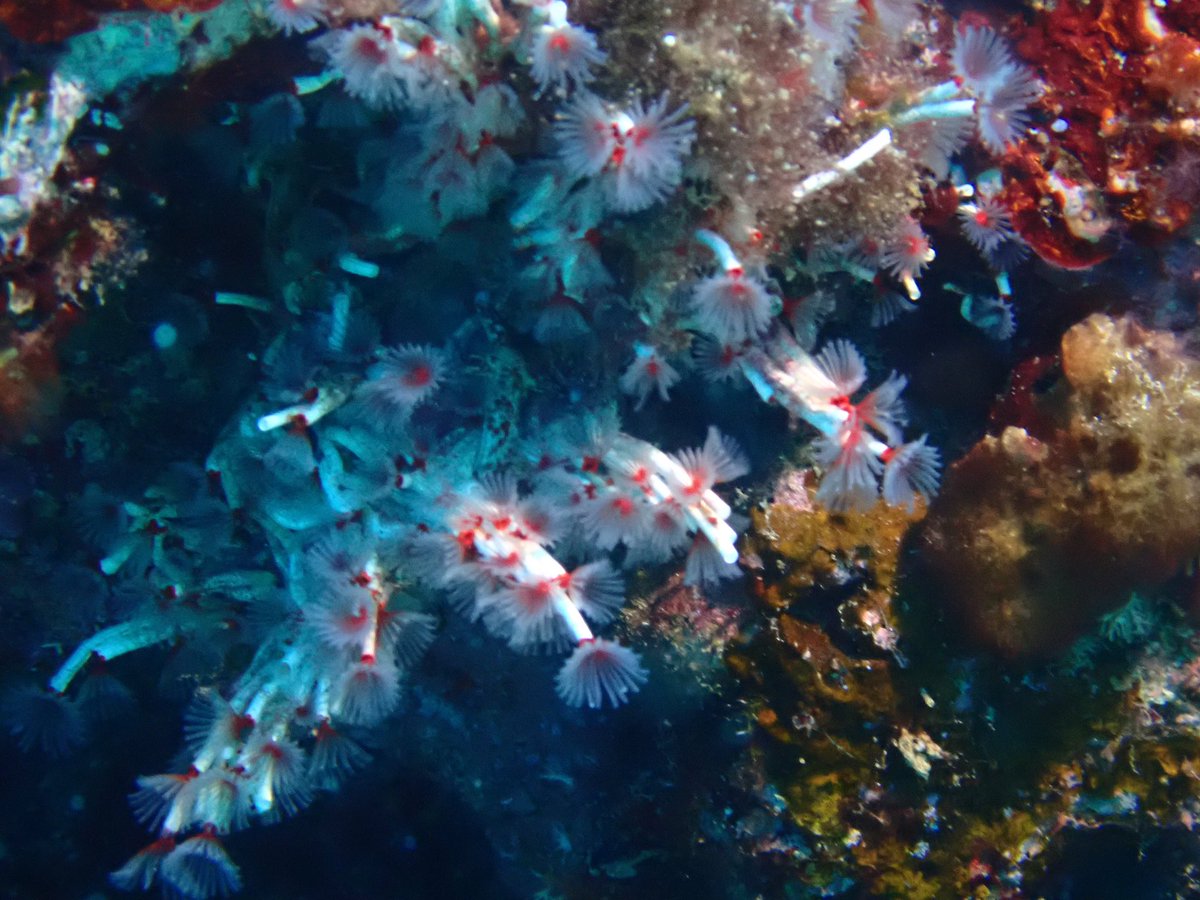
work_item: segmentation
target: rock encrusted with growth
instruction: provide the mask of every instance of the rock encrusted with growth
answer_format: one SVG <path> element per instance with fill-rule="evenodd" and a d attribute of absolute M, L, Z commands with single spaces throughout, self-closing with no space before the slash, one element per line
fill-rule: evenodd
<path fill-rule="evenodd" d="M 1010 656 L 1061 652 L 1099 615 L 1121 605 L 1132 590 L 1163 582 L 1200 552 L 1200 520 L 1193 513 L 1200 499 L 1200 365 L 1176 335 L 1143 329 L 1135 320 L 1096 314 L 1071 328 L 1062 339 L 1062 379 L 1036 402 L 1047 424 L 1037 434 L 1013 427 L 986 437 L 950 469 L 942 495 L 933 506 L 919 542 L 922 557 L 945 599 L 981 641 Z"/>

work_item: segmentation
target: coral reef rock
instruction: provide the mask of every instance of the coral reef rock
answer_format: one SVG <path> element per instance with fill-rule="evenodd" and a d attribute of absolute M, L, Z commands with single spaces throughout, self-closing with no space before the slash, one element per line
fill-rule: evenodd
<path fill-rule="evenodd" d="M 959 614 L 977 638 L 1008 656 L 1045 656 L 1062 650 L 1099 615 L 1122 604 L 1131 590 L 1164 581 L 1200 552 L 1200 520 L 1192 512 L 1200 501 L 1200 367 L 1175 335 L 1146 330 L 1131 319 L 1094 315 L 1071 328 L 1062 339 L 1062 380 L 1036 401 L 1047 415 L 1038 434 L 1009 426 L 998 436 L 987 436 L 950 470 L 943 492 L 931 510 L 918 542 L 923 561 L 950 608 Z"/>

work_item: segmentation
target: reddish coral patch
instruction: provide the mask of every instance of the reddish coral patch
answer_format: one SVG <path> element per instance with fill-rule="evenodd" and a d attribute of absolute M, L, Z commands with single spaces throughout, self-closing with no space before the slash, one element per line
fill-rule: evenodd
<path fill-rule="evenodd" d="M 1169 15 L 1144 0 L 1102 0 L 1093 3 L 1065 0 L 1042 12 L 1028 24 L 1014 23 L 1015 52 L 1035 68 L 1048 89 L 1040 105 L 1045 123 L 1056 125 L 1004 160 L 1008 176 L 1019 183 L 1012 196 L 1016 229 L 1044 259 L 1067 268 L 1086 268 L 1111 254 L 1109 244 L 1082 239 L 1062 210 L 1049 176 L 1066 168 L 1074 171 L 1097 192 L 1101 215 L 1111 215 L 1135 239 L 1154 243 L 1182 227 L 1190 218 L 1195 198 L 1180 197 L 1163 171 L 1163 161 L 1200 150 L 1200 138 L 1182 125 L 1200 103 L 1200 0 L 1189 0 L 1173 5 Z"/>
<path fill-rule="evenodd" d="M 0 0 L 0 20 L 18 39 L 36 43 L 54 43 L 95 28 L 100 16 L 106 13 L 145 10 L 164 12 L 177 10 L 200 12 L 216 8 L 223 0 Z"/>

